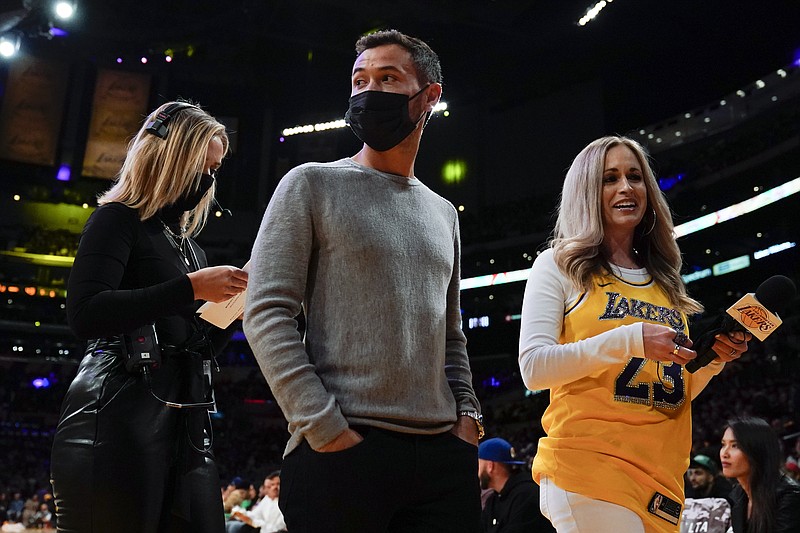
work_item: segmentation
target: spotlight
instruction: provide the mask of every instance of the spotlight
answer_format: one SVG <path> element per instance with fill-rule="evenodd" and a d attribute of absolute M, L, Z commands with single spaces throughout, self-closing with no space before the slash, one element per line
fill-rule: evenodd
<path fill-rule="evenodd" d="M 51 37 L 66 37 L 70 34 L 65 30 L 54 26 L 49 29 L 48 34 Z"/>
<path fill-rule="evenodd" d="M 55 3 L 53 9 L 58 18 L 65 20 L 72 18 L 74 14 L 76 7 L 76 1 L 60 0 Z"/>
<path fill-rule="evenodd" d="M 2 57 L 9 58 L 14 56 L 20 48 L 20 38 L 19 34 L 7 33 L 0 36 L 0 54 Z"/>
<path fill-rule="evenodd" d="M 56 179 L 59 181 L 70 181 L 71 177 L 71 170 L 70 166 L 66 164 L 62 164 L 59 168 L 57 172 Z"/>
<path fill-rule="evenodd" d="M 50 383 L 48 379 L 45 377 L 43 378 L 37 378 L 33 379 L 31 383 L 33 387 L 37 389 L 50 387 Z"/>

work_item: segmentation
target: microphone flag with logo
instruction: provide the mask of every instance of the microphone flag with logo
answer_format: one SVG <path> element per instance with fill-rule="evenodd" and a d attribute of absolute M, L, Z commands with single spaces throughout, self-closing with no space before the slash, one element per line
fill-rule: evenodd
<path fill-rule="evenodd" d="M 685 367 L 688 372 L 693 373 L 712 362 L 718 356 L 712 349 L 717 334 L 727 334 L 736 331 L 746 331 L 762 341 L 783 323 L 778 314 L 791 302 L 796 292 L 795 284 L 787 276 L 775 275 L 761 283 L 754 294 L 748 293 L 728 309 L 726 314 L 722 315 L 713 326 L 700 335 L 694 342 L 692 347 L 698 354 L 697 358 L 687 363 Z"/>

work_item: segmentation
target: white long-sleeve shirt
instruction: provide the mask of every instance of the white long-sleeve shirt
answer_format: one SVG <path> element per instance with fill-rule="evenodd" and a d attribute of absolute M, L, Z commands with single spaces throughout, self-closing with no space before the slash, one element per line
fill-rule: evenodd
<path fill-rule="evenodd" d="M 600 370 L 609 365 L 623 362 L 632 356 L 645 358 L 642 330 L 642 322 L 618 327 L 587 339 L 565 344 L 559 344 L 565 312 L 577 304 L 582 295 L 560 271 L 555 262 L 552 249 L 548 249 L 538 256 L 534 263 L 526 286 L 522 309 L 522 318 L 519 343 L 519 364 L 523 381 L 529 390 L 548 389 L 571 382 Z M 712 378 L 722 370 L 724 363 L 714 362 L 695 372 L 689 398 L 696 398 Z M 614 266 L 616 276 L 632 283 L 643 283 L 650 277 L 646 269 L 627 269 Z"/>
<path fill-rule="evenodd" d="M 252 520 L 252 527 L 260 528 L 260 533 L 273 533 L 287 529 L 282 513 L 278 505 L 278 499 L 273 499 L 266 497 L 257 504 L 251 510 L 243 511 L 246 516 Z"/>

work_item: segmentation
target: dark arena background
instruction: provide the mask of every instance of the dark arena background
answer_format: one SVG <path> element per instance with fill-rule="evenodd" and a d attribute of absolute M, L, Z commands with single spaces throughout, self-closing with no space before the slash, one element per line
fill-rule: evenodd
<path fill-rule="evenodd" d="M 167 100 L 183 97 L 199 103 L 230 129 L 233 149 L 218 174 L 218 200 L 235 216 L 211 219 L 199 239 L 213 264 L 244 265 L 272 190 L 288 168 L 307 161 L 328 161 L 356 153 L 359 142 L 340 122 L 347 107 L 354 40 L 371 30 L 393 28 L 426 40 L 440 56 L 444 74 L 444 103 L 426 128 L 416 167 L 416 176 L 455 205 L 461 214 L 463 322 L 477 391 L 483 405 L 488 436 L 503 436 L 528 458 L 534 454 L 548 391 L 525 391 L 516 366 L 520 311 L 527 270 L 550 234 L 564 172 L 577 152 L 590 141 L 605 134 L 627 134 L 646 146 L 674 213 L 689 291 L 707 307 L 691 324 L 695 332 L 774 273 L 800 281 L 800 49 L 800 4 L 793 0 L 750 2 L 682 2 L 617 0 L 597 3 L 595 18 L 580 24 L 592 1 L 434 0 L 380 1 L 332 0 L 231 0 L 227 1 L 77 0 L 73 17 L 62 21 L 52 11 L 54 0 L 4 0 L 0 2 L 0 54 L 0 80 L 0 489 L 3 514 L 14 496 L 49 501 L 49 456 L 61 401 L 85 349 L 66 326 L 66 283 L 83 225 L 119 166 L 106 147 L 131 138 L 147 112 Z M 748 413 L 766 416 L 784 439 L 787 456 L 792 455 L 800 426 L 800 303 L 796 296 L 784 313 L 782 327 L 722 373 L 694 403 L 694 448 L 716 454 L 722 424 L 731 416 Z M 288 434 L 285 422 L 240 330 L 221 356 L 213 428 L 222 486 L 237 475 L 256 483 L 279 466 Z M 117 105 L 136 120 L 111 120 Z M 373 312 L 380 312 L 381 294 L 375 295 Z"/>

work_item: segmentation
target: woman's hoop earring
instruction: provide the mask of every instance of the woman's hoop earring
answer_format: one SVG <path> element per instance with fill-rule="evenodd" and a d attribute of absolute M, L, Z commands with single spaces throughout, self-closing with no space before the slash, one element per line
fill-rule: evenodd
<path fill-rule="evenodd" d="M 653 221 L 651 227 L 647 231 L 642 233 L 642 237 L 650 234 L 654 230 L 657 220 L 657 215 L 655 209 L 651 207 L 651 210 L 653 214 Z"/>

